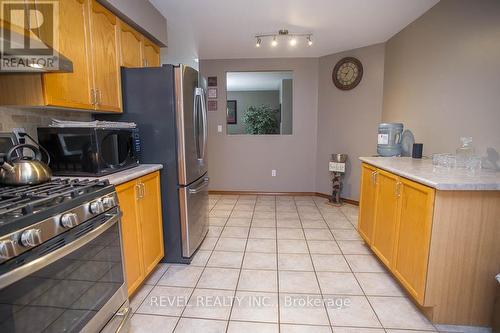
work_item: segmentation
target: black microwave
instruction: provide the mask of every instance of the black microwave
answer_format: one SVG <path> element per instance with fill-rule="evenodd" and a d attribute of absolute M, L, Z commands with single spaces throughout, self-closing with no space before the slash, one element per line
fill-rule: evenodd
<path fill-rule="evenodd" d="M 76 127 L 39 127 L 38 132 L 38 143 L 47 150 L 51 158 L 50 167 L 54 175 L 59 176 L 101 176 L 137 166 L 139 164 L 141 147 L 139 133 L 137 128 L 98 128 Z"/>

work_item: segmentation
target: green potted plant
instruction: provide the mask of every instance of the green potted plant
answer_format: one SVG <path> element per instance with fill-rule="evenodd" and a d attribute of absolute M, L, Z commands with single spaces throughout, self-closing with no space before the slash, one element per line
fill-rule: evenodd
<path fill-rule="evenodd" d="M 246 132 L 248 134 L 277 134 L 279 131 L 279 125 L 275 115 L 273 111 L 269 105 L 263 105 L 258 107 L 254 106 L 249 107 L 247 111 L 244 115 L 244 120 Z"/>

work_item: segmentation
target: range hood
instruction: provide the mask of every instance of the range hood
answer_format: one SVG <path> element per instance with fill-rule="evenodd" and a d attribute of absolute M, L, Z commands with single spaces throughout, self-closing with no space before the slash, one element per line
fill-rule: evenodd
<path fill-rule="evenodd" d="M 73 65 L 72 61 L 44 42 L 21 28 L 14 25 L 7 25 L 3 22 L 0 22 L 0 74 L 5 73 L 18 73 L 73 72 Z M 30 45 L 32 49 L 25 49 L 23 45 Z M 44 49 L 43 55 L 40 55 L 39 49 Z M 17 51 L 22 49 L 22 53 Z M 6 47 L 7 44 L 11 47 Z"/>

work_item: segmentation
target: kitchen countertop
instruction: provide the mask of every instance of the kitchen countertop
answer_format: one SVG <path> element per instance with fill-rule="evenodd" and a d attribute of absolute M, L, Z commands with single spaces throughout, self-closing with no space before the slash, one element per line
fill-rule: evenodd
<path fill-rule="evenodd" d="M 68 177 L 56 176 L 52 178 L 62 178 L 79 179 L 83 180 L 87 179 L 92 180 L 99 179 L 101 180 L 108 179 L 110 183 L 114 185 L 118 185 L 140 177 L 150 173 L 154 172 L 163 168 L 163 164 L 140 164 L 139 166 L 121 171 L 111 174 L 100 177 Z"/>
<path fill-rule="evenodd" d="M 410 157 L 359 157 L 360 160 L 374 166 L 387 171 L 439 190 L 478 190 L 500 190 L 500 171 L 482 169 L 473 176 L 464 168 L 458 168 L 450 170 L 440 167 L 435 167 L 432 163 L 432 159 L 414 159 Z"/>

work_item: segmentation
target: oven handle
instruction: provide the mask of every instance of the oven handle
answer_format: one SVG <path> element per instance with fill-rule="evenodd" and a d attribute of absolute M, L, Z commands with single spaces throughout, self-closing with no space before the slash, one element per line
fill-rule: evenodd
<path fill-rule="evenodd" d="M 96 238 L 102 234 L 117 222 L 121 216 L 121 211 L 115 214 L 105 214 L 109 219 L 98 227 L 81 237 L 67 245 L 48 254 L 42 257 L 6 273 L 0 276 L 0 290 L 39 270 L 75 251 Z"/>
<path fill-rule="evenodd" d="M 126 333 L 127 327 L 126 328 L 127 323 L 130 319 L 130 317 L 132 313 L 132 308 L 130 307 L 125 307 L 127 308 L 120 309 L 115 315 L 115 317 L 122 317 L 121 321 L 117 329 L 116 328 L 116 333 Z"/>

